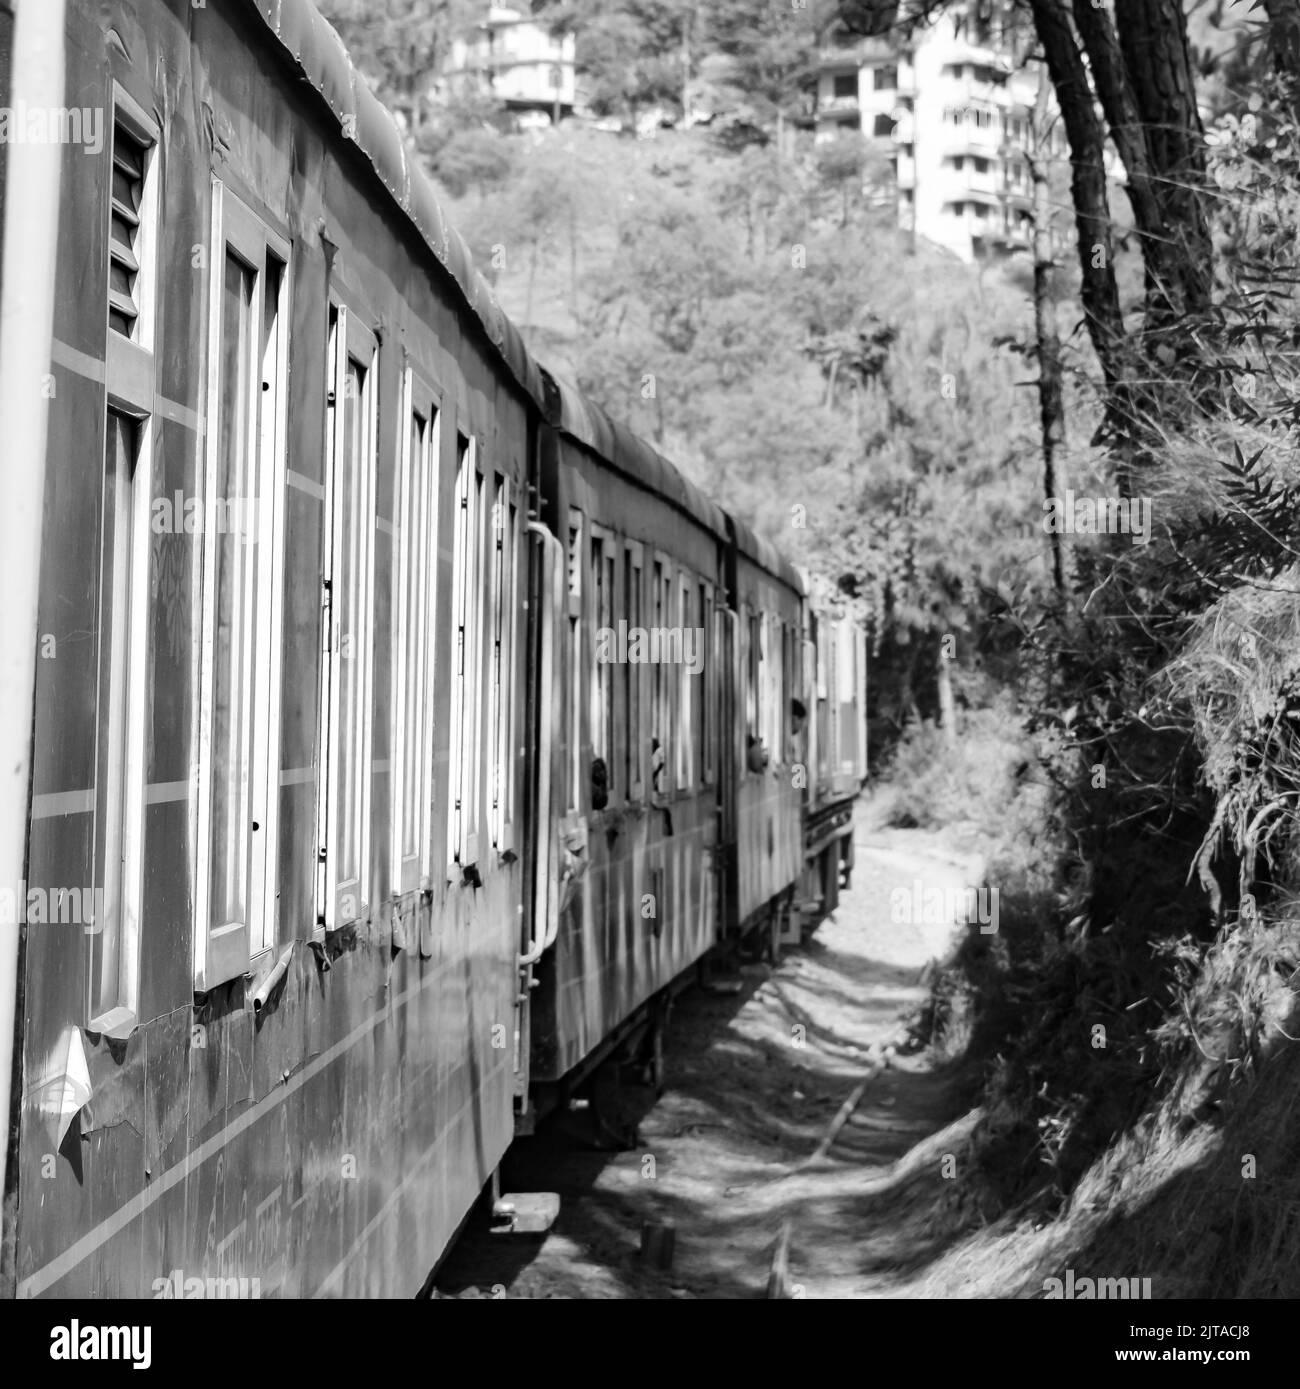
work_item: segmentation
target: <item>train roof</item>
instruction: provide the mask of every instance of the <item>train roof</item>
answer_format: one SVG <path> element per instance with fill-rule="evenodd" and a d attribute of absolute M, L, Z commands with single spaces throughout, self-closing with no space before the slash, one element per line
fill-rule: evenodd
<path fill-rule="evenodd" d="M 613 420 L 573 384 L 544 368 L 542 373 L 553 389 L 553 401 L 548 411 L 550 422 L 562 432 L 610 462 L 622 473 L 645 483 L 720 538 L 726 539 L 726 513 L 688 480 L 661 454 L 629 429 Z"/>
<path fill-rule="evenodd" d="M 806 596 L 808 589 L 803 573 L 769 542 L 763 539 L 741 521 L 728 514 L 728 524 L 732 529 L 737 548 L 752 561 L 780 579 L 800 597 Z"/>
<path fill-rule="evenodd" d="M 431 181 L 408 157 L 401 130 L 354 64 L 343 40 L 310 0 L 244 0 L 340 121 L 340 135 L 358 148 L 398 206 L 458 287 L 465 303 L 500 354 L 514 379 L 558 428 L 632 478 L 643 481 L 704 526 L 724 538 L 730 525 L 741 551 L 803 596 L 807 588 L 797 570 L 772 546 L 728 514 L 684 478 L 670 462 L 626 427 L 615 422 L 575 386 L 544 370 L 528 350 L 520 333 L 502 310 L 488 281 L 475 268 L 467 244 L 444 217 Z"/>

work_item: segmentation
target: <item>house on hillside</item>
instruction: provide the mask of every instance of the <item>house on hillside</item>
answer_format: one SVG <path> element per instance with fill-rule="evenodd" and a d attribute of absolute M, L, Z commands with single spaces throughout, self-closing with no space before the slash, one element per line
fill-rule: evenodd
<path fill-rule="evenodd" d="M 453 40 L 449 59 L 433 90 L 444 101 L 480 96 L 493 99 L 519 116 L 522 125 L 560 119 L 573 114 L 576 102 L 576 36 L 572 33 L 555 36 L 546 24 L 513 9 L 493 5 L 471 35 Z"/>
<path fill-rule="evenodd" d="M 1033 148 L 1033 116 L 1039 81 L 1038 64 L 1025 61 L 1026 37 L 1022 21 L 1016 25 L 1010 4 L 952 6 L 905 37 L 892 32 L 875 38 L 853 35 L 834 22 L 822 33 L 818 55 L 815 110 L 809 121 L 819 142 L 851 131 L 887 150 L 900 225 L 968 260 L 1029 249 L 1032 238 L 1032 189 L 1029 158 Z M 1065 143 L 1059 121 L 1052 121 L 1047 136 L 1047 157 L 1065 159 Z"/>

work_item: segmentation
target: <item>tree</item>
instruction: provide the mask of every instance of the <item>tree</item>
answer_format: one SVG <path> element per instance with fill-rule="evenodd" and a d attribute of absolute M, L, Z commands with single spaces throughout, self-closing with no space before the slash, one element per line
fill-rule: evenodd
<path fill-rule="evenodd" d="M 696 26 L 697 0 L 562 0 L 542 13 L 554 30 L 576 31 L 579 36 L 577 70 L 584 84 L 586 104 L 597 114 L 619 118 L 634 131 L 640 113 L 657 104 L 686 110 L 691 69 L 691 45 Z"/>
<path fill-rule="evenodd" d="M 473 0 L 319 0 L 319 8 L 326 19 L 337 29 L 358 68 L 368 77 L 381 101 L 404 116 L 413 135 L 418 135 L 425 121 L 425 93 L 449 53 L 452 36 L 471 25 L 481 9 Z"/>

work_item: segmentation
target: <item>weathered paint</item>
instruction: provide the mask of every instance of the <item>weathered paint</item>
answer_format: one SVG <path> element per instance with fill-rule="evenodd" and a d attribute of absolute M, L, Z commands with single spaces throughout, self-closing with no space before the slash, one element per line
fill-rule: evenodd
<path fill-rule="evenodd" d="M 444 628 L 450 615 L 451 498 L 456 430 L 484 439 L 484 472 L 508 475 L 518 496 L 527 483 L 531 363 L 487 341 L 489 327 L 429 248 L 412 240 L 399 147 L 313 19 L 332 98 L 359 109 L 358 140 L 390 176 L 391 199 L 352 154 L 312 88 L 287 82 L 283 52 L 245 6 L 92 5 L 81 0 L 69 18 L 69 88 L 111 113 L 113 77 L 157 120 L 163 136 L 155 397 L 174 407 L 155 431 L 154 496 L 200 491 L 208 284 L 193 255 L 208 239 L 211 171 L 292 243 L 288 458 L 284 608 L 278 941 L 296 944 L 283 987 L 256 1016 L 243 979 L 216 988 L 197 1007 L 190 970 L 195 892 L 193 782 L 198 595 L 192 536 L 152 536 L 144 920 L 138 1028 L 124 1043 L 85 1034 L 93 1098 L 55 1154 L 37 1090 L 67 1028 L 86 1025 L 86 944 L 78 927 L 27 927 L 27 998 L 17 1277 L 19 1294 L 144 1296 L 174 1269 L 260 1278 L 263 1295 L 408 1295 L 416 1291 L 513 1135 L 512 1047 L 492 1045 L 494 1024 L 512 1035 L 523 882 L 519 862 L 484 857 L 481 888 L 438 881 L 429 897 L 394 895 L 387 827 L 391 534 L 377 528 L 374 625 L 375 701 L 370 916 L 321 947 L 313 947 L 320 571 L 325 422 L 326 295 L 337 288 L 382 334 L 376 517 L 393 518 L 399 369 L 409 359 L 441 388 L 446 426 L 441 433 L 438 612 Z M 86 807 L 33 820 L 28 878 L 33 885 L 92 882 L 98 606 L 104 416 L 106 217 L 86 214 L 105 198 L 107 160 L 70 148 L 64 158 L 67 215 L 59 226 L 60 289 L 40 620 L 58 648 L 39 668 L 34 791 L 50 805 Z M 435 666 L 436 763 L 446 767 L 450 676 L 444 660 Z M 431 826 L 435 845 L 447 842 L 441 797 Z"/>
<path fill-rule="evenodd" d="M 395 892 L 386 810 L 393 741 L 390 686 L 399 373 L 409 362 L 435 387 L 440 403 L 436 624 L 449 632 L 457 433 L 477 438 L 485 480 L 500 472 L 561 537 L 569 506 L 644 548 L 644 616 L 655 552 L 712 585 L 714 607 L 757 605 L 798 627 L 803 583 L 776 551 L 712 505 L 661 456 L 535 364 L 336 37 L 306 0 L 239 0 L 199 7 L 161 0 L 73 0 L 68 19 L 68 90 L 111 113 L 114 79 L 158 122 L 161 202 L 152 458 L 154 496 L 201 492 L 209 287 L 212 174 L 292 247 L 280 731 L 276 956 L 289 951 L 281 983 L 258 1011 L 249 996 L 262 974 L 193 993 L 199 571 L 193 540 L 171 532 L 150 538 L 143 937 L 138 1026 L 123 1042 L 87 1033 L 86 944 L 78 927 L 27 927 L 17 1282 L 19 1295 L 145 1296 L 172 1274 L 259 1278 L 262 1295 L 410 1295 L 421 1283 L 511 1140 L 518 1087 L 513 1050 L 520 946 L 534 934 L 530 880 L 538 834 L 586 835 L 586 871 L 539 971 L 533 1009 L 535 1079 L 558 1079 L 710 947 L 724 926 L 759 918 L 797 873 L 799 796 L 782 767 L 745 777 L 738 677 L 742 652 L 720 621 L 704 676 L 715 742 L 711 780 L 590 809 L 590 708 L 578 728 L 583 804 L 554 827 L 528 823 L 537 771 L 531 671 L 538 567 L 519 554 L 520 594 L 512 748 L 517 851 L 481 855 L 479 884 L 435 877 L 427 893 Z M 98 157 L 72 147 L 64 152 L 65 215 L 57 229 L 61 291 L 55 338 L 40 619 L 58 654 L 39 666 L 29 884 L 51 887 L 93 880 L 102 481 L 106 396 L 107 149 Z M 321 586 L 326 472 L 328 304 L 342 298 L 381 342 L 376 493 L 369 915 L 324 941 L 314 940 Z M 42 1089 L 76 1028 L 82 1030 L 92 1096 L 56 1152 Z M 448 768 L 450 666 L 441 643 L 434 663 L 435 767 Z M 616 679 L 615 763 L 633 731 Z M 447 796 L 438 793 L 429 834 L 435 847 L 447 844 Z M 663 888 L 654 919 L 640 909 L 657 873 Z M 591 672 L 562 670 L 565 691 Z M 485 719 L 478 761 L 492 757 Z M 557 739 L 557 766 L 573 751 Z"/>

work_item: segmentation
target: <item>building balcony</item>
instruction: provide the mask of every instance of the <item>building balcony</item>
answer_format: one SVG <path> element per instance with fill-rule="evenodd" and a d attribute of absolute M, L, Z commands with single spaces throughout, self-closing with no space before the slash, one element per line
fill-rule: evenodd
<path fill-rule="evenodd" d="M 1010 74 L 1014 68 L 1009 56 L 998 48 L 980 44 L 965 38 L 956 38 L 946 45 L 943 50 L 943 60 L 945 64 L 970 64 L 994 69 L 1002 73 Z"/>
<path fill-rule="evenodd" d="M 967 186 L 967 187 L 950 191 L 945 190 L 945 201 L 977 205 L 992 210 L 997 210 L 999 217 L 1002 201 L 998 194 L 993 190 Z"/>
<path fill-rule="evenodd" d="M 1002 149 L 1002 133 L 993 125 L 983 128 L 967 124 L 955 126 L 946 123 L 941 143 L 944 154 L 952 156 L 969 155 L 992 159 L 999 157 Z"/>
<path fill-rule="evenodd" d="M 822 43 L 817 54 L 819 69 L 852 67 L 856 68 L 871 62 L 887 61 L 897 55 L 897 48 L 886 38 L 864 38 L 856 36 L 846 36 L 843 42 Z"/>
<path fill-rule="evenodd" d="M 1007 252 L 1028 248 L 1032 245 L 1033 233 L 1032 225 L 1023 223 L 984 227 L 977 225 L 972 231 L 972 242 L 985 244 L 991 249 Z"/>
<path fill-rule="evenodd" d="M 860 102 L 858 96 L 848 96 L 830 97 L 818 101 L 817 115 L 833 116 L 843 114 L 857 114 L 860 110 Z"/>

